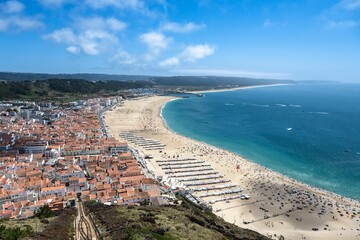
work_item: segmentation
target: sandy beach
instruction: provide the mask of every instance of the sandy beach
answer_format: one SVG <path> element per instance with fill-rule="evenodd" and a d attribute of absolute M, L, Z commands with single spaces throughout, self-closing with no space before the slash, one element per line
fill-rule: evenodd
<path fill-rule="evenodd" d="M 167 160 L 173 162 L 188 158 L 195 159 L 208 167 L 209 171 L 216 171 L 221 175 L 221 179 L 227 179 L 226 184 L 233 184 L 244 190 L 240 193 L 250 195 L 250 199 L 246 200 L 236 199 L 228 201 L 222 201 L 212 204 L 214 213 L 228 221 L 241 227 L 251 229 L 277 240 L 281 234 L 286 239 L 360 239 L 360 206 L 359 202 L 303 184 L 272 171 L 230 152 L 185 137 L 174 133 L 167 128 L 161 116 L 161 109 L 167 102 L 176 99 L 173 97 L 159 96 L 124 101 L 124 105 L 105 113 L 105 120 L 110 129 L 110 133 L 119 140 L 124 141 L 119 134 L 123 132 L 130 132 L 140 137 L 157 141 L 165 145 L 164 149 L 149 150 L 144 147 L 128 142 L 134 147 L 141 150 L 142 155 L 151 155 L 155 158 L 146 161 L 149 168 L 158 176 L 168 177 L 163 166 L 160 166 L 158 160 Z M 197 191 L 195 195 L 199 196 L 226 190 L 227 189 Z M 202 198 L 207 202 L 223 197 L 221 196 L 209 196 Z M 223 185 L 214 183 L 200 187 L 214 187 Z M 237 194 L 230 194 L 226 196 L 233 196 Z"/>
<path fill-rule="evenodd" d="M 243 89 L 260 88 L 266 87 L 281 86 L 285 86 L 290 84 L 269 84 L 267 85 L 258 85 L 252 86 L 238 87 L 234 88 L 216 89 L 209 90 L 197 91 L 189 91 L 187 92 L 197 94 L 202 93 L 218 92 L 235 91 Z"/>

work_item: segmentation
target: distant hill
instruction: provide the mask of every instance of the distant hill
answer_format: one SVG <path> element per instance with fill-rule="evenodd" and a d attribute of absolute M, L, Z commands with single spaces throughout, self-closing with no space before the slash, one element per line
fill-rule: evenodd
<path fill-rule="evenodd" d="M 238 86 L 238 87 L 245 86 L 261 85 L 276 84 L 284 84 L 286 83 L 291 84 L 295 84 L 296 82 L 292 80 L 286 80 L 264 79 L 259 79 L 239 77 L 232 77 L 210 76 L 174 76 L 172 77 L 151 77 L 150 81 L 154 82 L 155 85 L 163 86 L 184 87 L 182 86 L 205 87 L 222 88 Z"/>
<path fill-rule="evenodd" d="M 85 205 L 87 209 L 94 217 L 95 221 L 101 232 L 103 239 L 112 239 L 123 240 L 127 239 L 150 240 L 163 240 L 186 239 L 191 240 L 195 239 L 218 240 L 246 240 L 268 240 L 270 239 L 252 230 L 244 229 L 232 224 L 226 222 L 212 213 L 205 212 L 185 202 L 180 206 L 162 206 L 158 207 L 152 206 L 108 206 L 101 204 L 87 202 Z"/>
<path fill-rule="evenodd" d="M 134 75 L 95 74 L 89 73 L 67 74 L 56 74 L 32 73 L 0 72 L 0 81 L 30 81 L 54 79 L 59 79 L 76 80 L 78 79 L 92 81 L 107 81 L 111 80 L 118 81 L 152 81 L 155 85 L 166 86 L 212 86 L 241 85 L 247 86 L 250 85 L 268 84 L 279 83 L 295 83 L 295 81 L 289 80 L 262 79 L 258 79 L 239 77 L 204 76 L 180 76 L 164 77 L 156 76 Z"/>
<path fill-rule="evenodd" d="M 16 73 L 0 73 L 0 100 L 18 99 L 35 100 L 52 100 L 56 99 L 62 102 L 71 101 L 87 97 L 103 96 L 108 94 L 115 95 L 119 91 L 124 90 L 146 88 L 160 88 L 169 91 L 176 91 L 205 90 L 231 88 L 249 86 L 276 84 L 286 83 L 293 84 L 297 82 L 290 80 L 256 79 L 236 77 L 202 76 L 187 76 L 159 77 L 120 75 L 94 74 L 50 74 Z"/>
<path fill-rule="evenodd" d="M 151 77 L 140 75 L 121 75 L 99 74 L 84 73 L 72 74 L 56 74 L 34 73 L 25 73 L 5 72 L 0 72 L 0 80 L 11 81 L 33 81 L 37 80 L 58 79 L 81 79 L 91 81 L 106 81 L 110 80 L 125 81 L 130 81 L 147 80 Z"/>
<path fill-rule="evenodd" d="M 43 100 L 56 99 L 65 101 L 65 102 L 84 98 L 85 95 L 89 97 L 92 96 L 99 96 L 109 94 L 116 94 L 117 91 L 130 89 L 143 88 L 150 88 L 154 85 L 147 81 L 117 81 L 113 80 L 107 81 L 91 81 L 79 79 L 47 79 L 49 80 L 27 81 L 18 81 L 0 82 L 0 100 L 20 99 L 33 100 Z"/>

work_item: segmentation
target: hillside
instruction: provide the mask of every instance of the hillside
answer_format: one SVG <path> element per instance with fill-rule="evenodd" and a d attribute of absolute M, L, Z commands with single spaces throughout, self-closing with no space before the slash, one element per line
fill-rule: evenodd
<path fill-rule="evenodd" d="M 268 238 L 250 230 L 240 228 L 235 225 L 226 222 L 212 213 L 208 213 L 198 209 L 186 203 L 181 206 L 160 206 L 162 207 L 146 206 L 141 207 L 135 206 L 108 206 L 101 204 L 87 202 L 86 207 L 90 213 L 92 213 L 104 239 L 116 239 L 120 240 L 124 239 L 151 240 L 172 240 L 179 239 L 216 240 L 229 239 L 233 240 L 250 239 L 264 240 Z"/>
<path fill-rule="evenodd" d="M 45 240 L 49 239 L 56 240 L 62 240 L 73 239 L 75 229 L 73 224 L 76 217 L 77 212 L 75 208 L 67 208 L 59 212 L 57 216 L 50 215 L 46 216 L 41 214 L 27 219 L 14 219 L 8 220 L 4 219 L 0 219 L 0 239 L 5 240 L 15 240 L 19 239 L 30 240 Z"/>
<path fill-rule="evenodd" d="M 32 81 L 54 79 L 74 80 L 79 79 L 91 81 L 140 81 L 151 81 L 153 84 L 161 86 L 195 86 L 199 87 L 208 86 L 216 87 L 230 85 L 236 85 L 243 86 L 264 84 L 285 83 L 295 83 L 294 81 L 290 80 L 263 79 L 259 79 L 240 77 L 205 76 L 178 76 L 164 77 L 156 76 L 134 75 L 99 74 L 84 73 L 72 74 L 56 74 L 34 73 L 24 73 L 4 72 L 0 72 L 0 81 Z"/>
<path fill-rule="evenodd" d="M 237 87 L 258 85 L 279 84 L 287 83 L 292 84 L 296 83 L 295 81 L 289 80 L 262 79 L 249 78 L 239 77 L 231 77 L 209 76 L 174 76 L 172 77 L 154 77 L 150 78 L 150 81 L 153 81 L 155 85 L 161 86 L 184 87 L 190 87 L 188 86 L 199 88 L 203 87 L 210 88 L 221 88 L 232 87 L 237 86 Z"/>
<path fill-rule="evenodd" d="M 33 81 L 37 80 L 58 79 L 82 79 L 90 81 L 106 81 L 110 80 L 123 81 L 134 81 L 145 80 L 149 79 L 149 76 L 137 75 L 128 75 L 94 74 L 88 73 L 66 74 L 57 74 L 35 73 L 28 73 L 6 72 L 0 72 L 0 80 L 7 81 Z"/>
<path fill-rule="evenodd" d="M 296 81 L 286 80 L 257 79 L 234 77 L 228 77 L 206 76 L 202 77 L 196 76 L 156 77 L 139 80 L 130 80 L 131 76 L 127 76 L 126 80 L 120 80 L 124 75 L 86 74 L 61 74 L 63 75 L 16 73 L 0 73 L 0 78 L 4 79 L 0 83 L 0 100 L 11 100 L 20 99 L 37 101 L 38 100 L 57 100 L 62 102 L 66 102 L 85 98 L 119 94 L 118 91 L 133 89 L 150 88 L 159 88 L 168 91 L 180 91 L 219 89 L 249 86 L 264 85 L 286 83 L 294 84 Z M 41 80 L 45 77 L 66 77 L 70 78 L 52 78 Z M 133 79 L 140 78 L 142 76 L 132 76 Z M 75 76 L 84 78 L 76 79 Z M 109 78 L 104 81 L 105 78 Z"/>
<path fill-rule="evenodd" d="M 129 89 L 152 87 L 151 83 L 144 81 L 131 81 L 127 82 L 123 81 L 99 81 L 95 82 L 79 79 L 47 79 L 49 80 L 27 81 L 20 81 L 0 82 L 0 100 L 18 99 L 37 100 L 50 99 L 55 100 L 53 99 L 68 101 L 74 99 L 74 100 L 83 98 L 89 95 L 92 96 L 99 96 L 109 94 L 115 94 L 117 91 Z"/>
<path fill-rule="evenodd" d="M 72 239 L 75 234 L 75 230 L 73 224 L 75 220 L 77 212 L 75 208 L 66 208 L 61 211 L 60 215 L 55 218 L 55 220 L 51 221 L 42 231 L 38 232 L 34 232 L 28 236 L 24 238 L 20 238 L 22 239 L 27 240 L 45 240 L 49 239 L 56 240 L 63 240 Z"/>

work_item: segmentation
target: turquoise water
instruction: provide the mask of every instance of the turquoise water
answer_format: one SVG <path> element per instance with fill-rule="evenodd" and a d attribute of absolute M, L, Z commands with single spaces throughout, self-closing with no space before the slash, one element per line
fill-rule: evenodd
<path fill-rule="evenodd" d="M 293 85 L 246 89 L 234 91 L 211 93 L 206 93 L 204 97 L 192 97 L 169 102 L 163 109 L 162 113 L 169 127 L 179 134 L 229 150 L 257 163 L 283 174 L 311 185 L 318 187 L 349 197 L 360 200 L 360 84 L 299 84 Z"/>

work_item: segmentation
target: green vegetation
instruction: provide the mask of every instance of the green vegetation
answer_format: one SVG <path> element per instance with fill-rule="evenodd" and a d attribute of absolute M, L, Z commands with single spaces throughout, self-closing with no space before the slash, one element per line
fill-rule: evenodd
<path fill-rule="evenodd" d="M 49 239 L 58 240 L 64 240 L 73 239 L 74 234 L 75 236 L 74 221 L 77 213 L 75 208 L 69 208 L 62 210 L 59 216 L 53 217 L 49 217 L 54 214 L 52 214 L 48 207 L 43 207 L 38 213 L 37 217 L 33 217 L 28 219 L 22 220 L 0 220 L 0 239 L 9 240 L 25 239 L 28 240 L 45 240 Z"/>
<path fill-rule="evenodd" d="M 13 219 L 9 220 L 2 220 L 0 223 L 2 226 L 10 228 L 19 227 L 17 228 L 24 229 L 25 227 L 26 226 L 30 226 L 34 231 L 35 232 L 40 232 L 44 230 L 49 224 L 50 223 L 56 219 L 58 217 L 54 217 L 48 218 L 45 220 L 34 217 L 31 218 L 18 220 Z"/>
<path fill-rule="evenodd" d="M 238 87 L 260 85 L 276 84 L 285 83 L 295 83 L 294 81 L 288 80 L 283 80 L 261 79 L 246 78 L 240 77 L 230 77 L 208 76 L 176 76 L 172 77 L 154 77 L 149 80 L 154 81 L 155 85 L 160 86 L 184 87 L 200 88 L 208 89 L 211 88 L 223 88 Z"/>
<path fill-rule="evenodd" d="M 110 80 L 121 81 L 132 81 L 147 80 L 150 76 L 136 75 L 121 75 L 99 74 L 84 73 L 74 74 L 54 74 L 32 73 L 26 73 L 6 72 L 0 72 L 0 80 L 9 81 L 27 81 L 25 80 L 32 81 L 38 80 L 57 79 L 82 79 L 90 81 L 106 81 Z"/>
<path fill-rule="evenodd" d="M 51 79 L 47 80 L 50 89 L 55 91 L 67 93 L 71 93 L 90 94 L 105 92 L 112 92 L 126 89 L 130 89 L 143 88 L 151 86 L 148 82 L 140 82 L 134 81 L 129 82 L 119 81 L 107 81 L 105 82 L 101 81 L 93 82 L 77 79 L 79 80 Z"/>
<path fill-rule="evenodd" d="M 40 208 L 40 209 L 35 212 L 34 217 L 38 217 L 39 219 L 43 219 L 53 217 L 54 215 L 54 214 L 48 205 L 44 205 L 44 206 Z"/>
<path fill-rule="evenodd" d="M 289 80 L 256 79 L 238 77 L 194 76 L 160 77 L 131 76 L 117 75 L 91 74 L 76 74 L 72 75 L 60 74 L 55 75 L 45 74 L 0 73 L 0 79 L 4 79 L 0 83 L 0 100 L 31 100 L 35 101 L 48 100 L 53 100 L 59 102 L 67 102 L 94 97 L 118 95 L 120 91 L 132 89 L 147 88 L 161 88 L 169 91 L 188 90 L 203 90 L 229 88 L 284 83 L 297 83 Z M 83 79 L 75 79 L 74 76 L 83 77 Z M 127 80 L 118 80 L 123 78 Z M 42 79 L 45 77 L 49 79 Z"/>
<path fill-rule="evenodd" d="M 104 239 L 120 239 L 154 240 L 197 239 L 215 240 L 228 239 L 253 239 L 264 240 L 268 238 L 250 230 L 240 228 L 235 225 L 226 222 L 212 213 L 205 212 L 185 202 L 180 206 L 163 206 L 159 207 L 149 206 L 104 206 L 106 205 L 87 202 L 85 206 L 94 216 L 96 223 L 100 228 Z"/>
<path fill-rule="evenodd" d="M 24 239 L 31 240 L 45 240 L 49 239 L 56 240 L 65 240 L 72 239 L 75 234 L 74 223 L 76 216 L 77 212 L 75 208 L 67 208 L 62 210 L 60 215 L 54 220 L 49 223 L 43 231 L 39 232 L 35 232 L 31 234 L 27 237 Z"/>
<path fill-rule="evenodd" d="M 81 99 L 93 96 L 97 96 L 115 94 L 121 90 L 136 88 L 143 88 L 153 86 L 148 82 L 137 82 L 110 81 L 102 82 L 104 81 L 91 82 L 86 80 L 76 79 L 71 80 L 67 79 L 47 79 L 49 80 L 29 81 L 22 81 L 0 82 L 0 100 L 18 99 L 37 100 L 62 100 L 63 102 Z"/>
<path fill-rule="evenodd" d="M 21 239 L 33 233 L 33 229 L 32 227 L 28 225 L 24 225 L 23 227 L 7 227 L 3 225 L 0 225 L 0 239 L 9 240 L 14 240 Z"/>

